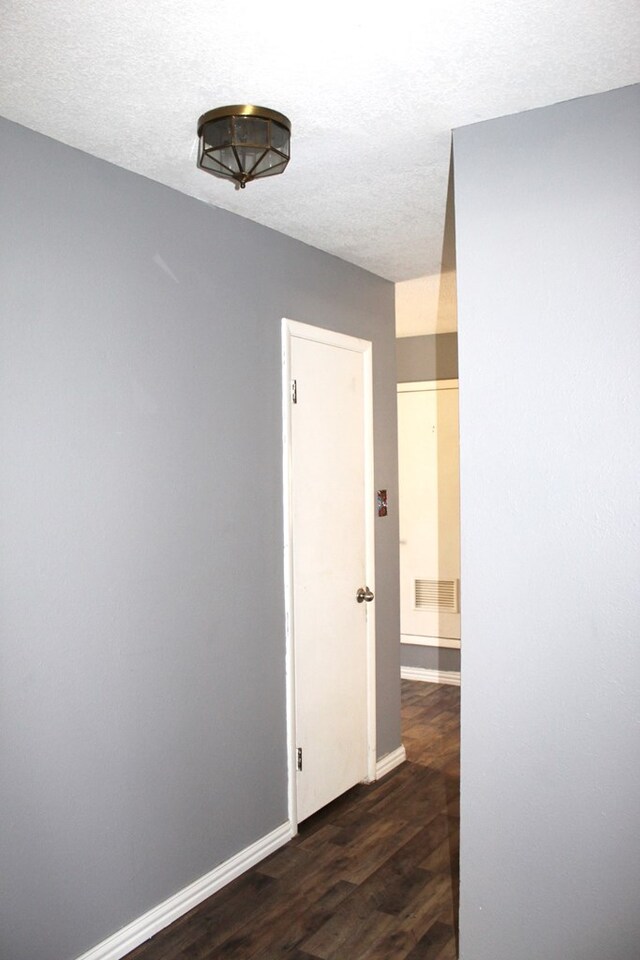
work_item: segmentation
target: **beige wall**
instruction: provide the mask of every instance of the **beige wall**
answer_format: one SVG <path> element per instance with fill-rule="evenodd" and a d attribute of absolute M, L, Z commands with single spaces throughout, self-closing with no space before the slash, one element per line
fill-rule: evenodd
<path fill-rule="evenodd" d="M 447 260 L 449 268 L 439 275 L 427 276 L 395 284 L 397 383 L 428 380 L 453 379 L 458 378 L 456 277 L 453 256 Z M 420 646 L 403 643 L 401 647 L 401 663 L 403 667 L 459 673 L 460 667 L 460 651 L 427 646 Z"/>
<path fill-rule="evenodd" d="M 396 338 L 396 378 L 398 383 L 453 379 L 458 379 L 457 332 L 424 336 Z"/>
<path fill-rule="evenodd" d="M 455 270 L 448 270 L 436 275 L 421 277 L 395 284 L 396 334 L 398 338 L 422 336 L 455 332 L 457 328 L 456 279 Z"/>

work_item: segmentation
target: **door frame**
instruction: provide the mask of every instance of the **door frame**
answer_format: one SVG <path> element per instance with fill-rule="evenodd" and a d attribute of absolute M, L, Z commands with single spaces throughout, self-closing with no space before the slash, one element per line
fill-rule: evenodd
<path fill-rule="evenodd" d="M 293 606 L 293 538 L 291 418 L 291 339 L 295 337 L 354 351 L 363 355 L 364 421 L 364 444 L 365 564 L 366 584 L 375 592 L 374 466 L 372 366 L 372 343 L 368 341 L 283 317 L 282 324 L 283 497 L 284 543 L 284 594 L 286 649 L 286 704 L 287 726 L 288 812 L 292 835 L 296 834 L 298 829 L 296 775 L 297 771 L 295 709 L 296 701 L 295 678 L 295 628 Z M 367 743 L 367 783 L 376 780 L 376 717 L 375 608 L 367 603 L 366 628 Z"/>

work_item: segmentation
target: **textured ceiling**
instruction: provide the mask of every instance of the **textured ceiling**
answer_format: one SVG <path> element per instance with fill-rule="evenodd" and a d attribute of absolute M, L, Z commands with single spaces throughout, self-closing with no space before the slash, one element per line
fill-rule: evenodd
<path fill-rule="evenodd" d="M 262 223 L 396 281 L 440 271 L 451 128 L 628 84 L 640 80 L 640 3 L 635 0 L 400 0 L 390 3 L 327 0 L 314 6 L 283 0 L 275 4 L 221 0 L 0 0 L 0 115 L 220 207 Z M 244 102 L 272 106 L 292 119 L 292 160 L 284 176 L 249 184 L 244 192 L 195 169 L 195 129 L 198 115 L 214 106 Z"/>

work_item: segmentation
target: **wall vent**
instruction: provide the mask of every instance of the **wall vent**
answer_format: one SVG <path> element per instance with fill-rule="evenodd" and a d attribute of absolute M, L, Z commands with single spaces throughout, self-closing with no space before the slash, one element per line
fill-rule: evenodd
<path fill-rule="evenodd" d="M 415 591 L 415 608 L 421 610 L 440 610 L 455 613 L 459 612 L 459 580 L 438 580 L 416 579 L 414 583 Z"/>

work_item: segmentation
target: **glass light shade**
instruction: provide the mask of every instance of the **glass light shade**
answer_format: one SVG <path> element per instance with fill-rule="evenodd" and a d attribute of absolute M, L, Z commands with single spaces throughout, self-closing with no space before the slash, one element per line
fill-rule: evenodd
<path fill-rule="evenodd" d="M 220 178 L 235 181 L 236 185 L 242 188 L 251 180 L 275 175 L 283 172 L 290 158 L 290 121 L 283 115 L 266 108 L 245 105 L 217 108 L 201 116 L 198 122 L 199 150 L 198 157 L 198 167 Z"/>

